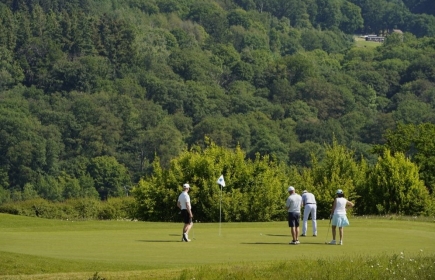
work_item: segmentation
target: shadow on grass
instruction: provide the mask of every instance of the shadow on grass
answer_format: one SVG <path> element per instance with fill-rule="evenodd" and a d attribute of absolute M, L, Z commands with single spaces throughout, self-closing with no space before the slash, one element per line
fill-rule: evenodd
<path fill-rule="evenodd" d="M 290 237 L 290 235 L 286 235 L 272 234 L 266 234 L 264 235 L 271 236 L 286 237 Z"/>
<path fill-rule="evenodd" d="M 243 242 L 239 244 L 250 245 L 284 245 L 288 246 L 289 245 L 288 243 L 276 242 L 252 242 L 246 243 L 248 242 Z M 302 242 L 296 246 L 311 245 L 327 245 L 327 244 L 320 242 Z"/>
<path fill-rule="evenodd" d="M 288 247 L 288 243 L 276 242 L 243 242 L 239 244 L 248 245 L 287 245 Z"/>
<path fill-rule="evenodd" d="M 164 243 L 169 242 L 182 242 L 179 240 L 135 240 L 138 242 L 149 242 L 153 243 L 156 242 L 154 243 L 162 242 Z"/>

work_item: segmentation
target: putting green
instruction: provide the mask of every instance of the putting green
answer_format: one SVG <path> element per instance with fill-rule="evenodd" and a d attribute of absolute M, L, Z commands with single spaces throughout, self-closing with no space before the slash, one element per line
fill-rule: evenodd
<path fill-rule="evenodd" d="M 331 232 L 328 228 L 328 220 L 318 220 L 318 237 L 300 237 L 300 245 L 289 245 L 290 231 L 286 222 L 254 223 L 196 223 L 188 236 L 193 240 L 189 243 L 181 242 L 181 223 L 158 223 L 123 221 L 68 221 L 50 220 L 0 214 L 0 254 L 20 254 L 45 259 L 65 261 L 75 265 L 54 267 L 52 272 L 145 270 L 152 269 L 177 269 L 193 265 L 220 264 L 254 262 L 265 262 L 277 260 L 333 258 L 340 256 L 352 256 L 405 253 L 410 254 L 435 253 L 435 222 L 406 221 L 381 219 L 350 218 L 351 226 L 344 229 L 344 246 L 325 245 L 326 237 L 331 240 Z M 0 263 L 0 275 L 9 274 L 4 263 Z M 309 221 L 307 233 L 311 233 L 311 221 Z"/>

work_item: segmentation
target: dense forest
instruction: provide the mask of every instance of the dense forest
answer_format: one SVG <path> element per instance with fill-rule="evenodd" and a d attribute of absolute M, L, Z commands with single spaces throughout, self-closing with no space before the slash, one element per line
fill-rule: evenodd
<path fill-rule="evenodd" d="M 403 154 L 415 164 L 429 194 L 433 193 L 435 168 L 432 153 L 435 117 L 435 2 L 430 0 L 103 0 L 0 0 L 0 203 L 38 198 L 57 202 L 75 198 L 106 198 L 124 196 L 145 177 L 156 174 L 156 160 L 163 169 L 173 168 L 170 163 L 191 149 L 207 149 L 210 140 L 220 147 L 242 150 L 244 159 L 255 161 L 264 156 L 273 161 L 298 170 L 315 169 L 328 157 L 328 147 L 336 142 L 352 152 L 356 161 L 362 158 L 370 166 L 379 166 L 379 158 Z M 386 35 L 386 41 L 373 47 L 357 47 L 353 37 L 366 34 Z M 360 207 L 360 213 L 382 211 Z M 408 213 L 423 213 L 420 209 Z M 404 212 L 393 208 L 390 212 Z"/>

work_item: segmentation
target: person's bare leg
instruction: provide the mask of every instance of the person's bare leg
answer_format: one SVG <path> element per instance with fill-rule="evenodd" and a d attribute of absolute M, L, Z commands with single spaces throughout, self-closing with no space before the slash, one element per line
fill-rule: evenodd
<path fill-rule="evenodd" d="M 295 234 L 296 238 L 294 240 L 298 241 L 296 240 L 298 240 L 299 232 L 299 227 L 295 227 Z"/>
<path fill-rule="evenodd" d="M 193 225 L 193 223 L 191 223 L 187 225 L 186 230 L 186 234 L 188 234 Z"/>
<path fill-rule="evenodd" d="M 336 240 L 336 226 L 332 226 L 332 234 L 333 240 Z"/>
<path fill-rule="evenodd" d="M 342 242 L 344 232 L 343 227 L 339 227 L 340 242 Z"/>
<path fill-rule="evenodd" d="M 294 236 L 296 236 L 296 232 L 295 227 L 291 227 L 291 229 L 292 241 L 296 241 L 297 239 L 298 238 Z"/>
<path fill-rule="evenodd" d="M 184 241 L 191 241 L 188 238 L 188 234 L 193 225 L 193 223 L 189 223 L 191 224 L 185 224 L 183 228 L 183 240 L 184 238 L 184 234 L 186 234 L 187 240 Z"/>

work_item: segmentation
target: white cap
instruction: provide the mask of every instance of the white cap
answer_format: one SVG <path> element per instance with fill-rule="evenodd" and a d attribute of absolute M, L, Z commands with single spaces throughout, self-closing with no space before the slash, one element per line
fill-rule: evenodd
<path fill-rule="evenodd" d="M 183 189 L 188 189 L 189 188 L 190 190 L 190 185 L 188 183 L 184 183 L 186 184 L 183 184 Z"/>
<path fill-rule="evenodd" d="M 296 190 L 295 189 L 293 186 L 289 186 L 288 188 L 288 192 Z"/>
<path fill-rule="evenodd" d="M 305 190 L 301 193 L 307 193 L 309 191 Z"/>
<path fill-rule="evenodd" d="M 340 189 L 339 188 L 336 192 L 336 194 L 343 194 L 343 191 Z"/>

